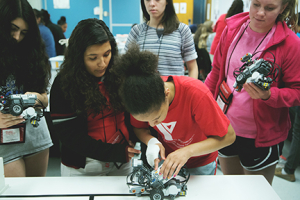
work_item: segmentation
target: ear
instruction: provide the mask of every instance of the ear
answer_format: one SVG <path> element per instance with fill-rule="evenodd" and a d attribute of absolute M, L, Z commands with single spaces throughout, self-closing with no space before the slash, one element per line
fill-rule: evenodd
<path fill-rule="evenodd" d="M 170 94 L 170 89 L 165 86 L 165 98 L 169 98 L 168 97 Z"/>
<path fill-rule="evenodd" d="M 285 10 L 288 5 L 288 4 L 287 2 L 284 6 L 283 4 L 282 10 L 281 8 L 280 14 L 282 14 L 284 10 Z"/>

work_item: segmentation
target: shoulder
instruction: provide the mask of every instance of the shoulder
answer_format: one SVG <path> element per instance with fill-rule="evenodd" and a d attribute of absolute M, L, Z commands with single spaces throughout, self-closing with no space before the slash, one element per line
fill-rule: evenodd
<path fill-rule="evenodd" d="M 174 83 L 175 83 L 177 89 L 184 90 L 186 94 L 190 95 L 202 96 L 211 91 L 205 86 L 203 82 L 197 79 L 192 78 L 187 76 L 173 76 Z"/>
<path fill-rule="evenodd" d="M 283 46 L 289 49 L 289 53 L 291 50 L 292 49 L 300 49 L 300 38 L 289 28 L 288 27 L 285 22 L 279 22 L 278 21 L 277 26 L 274 36 L 274 42 L 283 41 L 285 41 L 281 44 L 283 44 Z"/>
<path fill-rule="evenodd" d="M 135 25 L 135 26 L 131 28 L 130 33 L 130 35 L 136 35 L 136 36 L 140 35 L 141 32 L 146 29 L 147 25 L 146 23 L 142 23 L 142 24 Z"/>
<path fill-rule="evenodd" d="M 178 28 L 178 30 L 182 31 L 183 30 L 190 30 L 189 26 L 188 28 L 188 25 L 185 24 L 180 22 Z"/>
<path fill-rule="evenodd" d="M 136 25 L 132 28 L 132 30 L 139 31 L 144 30 L 147 26 L 146 22 L 144 22 L 144 23 Z"/>

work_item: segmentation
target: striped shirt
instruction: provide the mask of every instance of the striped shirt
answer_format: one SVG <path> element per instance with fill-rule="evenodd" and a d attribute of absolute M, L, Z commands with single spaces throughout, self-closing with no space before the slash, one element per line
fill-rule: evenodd
<path fill-rule="evenodd" d="M 184 62 L 193 60 L 197 58 L 197 54 L 195 48 L 194 41 L 190 30 L 188 26 L 183 23 L 180 23 L 178 28 L 170 34 L 158 36 L 155 28 L 149 26 L 145 23 L 134 26 L 130 32 L 125 46 L 126 52 L 130 43 L 135 42 L 139 45 L 141 50 L 148 50 L 159 56 L 158 70 L 162 76 L 175 75 L 184 75 Z"/>

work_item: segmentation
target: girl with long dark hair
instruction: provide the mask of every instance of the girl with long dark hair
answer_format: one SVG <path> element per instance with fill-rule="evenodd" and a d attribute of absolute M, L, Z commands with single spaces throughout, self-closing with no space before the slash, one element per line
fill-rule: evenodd
<path fill-rule="evenodd" d="M 114 66 L 114 60 L 117 55 L 117 48 L 115 39 L 104 22 L 96 19 L 87 19 L 79 22 L 72 33 L 69 42 L 64 61 L 51 89 L 50 102 L 51 115 L 54 124 L 54 128 L 60 139 L 61 143 L 61 151 L 62 157 L 61 172 L 62 176 L 99 175 L 129 175 L 131 168 L 129 160 L 134 154 L 139 152 L 131 147 L 131 143 L 129 140 L 129 131 L 125 123 L 125 118 L 124 111 L 118 91 L 120 80 L 111 70 Z"/>
<path fill-rule="evenodd" d="M 126 44 L 125 51 L 130 43 L 138 43 L 141 49 L 150 51 L 159 56 L 158 70 L 160 74 L 164 76 L 171 75 L 185 75 L 184 64 L 186 64 L 189 76 L 198 79 L 198 68 L 196 60 L 197 56 L 192 35 L 188 26 L 183 23 L 180 23 L 175 12 L 172 0 L 141 0 L 141 5 L 145 22 L 133 27 L 130 32 Z"/>
<path fill-rule="evenodd" d="M 50 66 L 43 42 L 37 25 L 34 13 L 29 3 L 25 0 L 0 0 L 0 65 L 1 69 L 0 78 L 0 89 L 3 97 L 12 94 L 33 94 L 37 96 L 38 101 L 47 106 L 48 102 L 47 93 L 47 89 L 50 77 Z M 25 122 L 22 116 L 14 116 L 0 112 L 0 125 L 1 131 L 0 154 L 4 159 L 4 172 L 6 177 L 13 176 L 45 176 L 48 164 L 49 148 L 52 144 L 46 122 L 44 116 L 41 120 L 38 127 L 33 127 L 29 120 Z M 11 138 L 10 135 L 14 135 L 13 140 L 10 141 L 3 138 Z"/>

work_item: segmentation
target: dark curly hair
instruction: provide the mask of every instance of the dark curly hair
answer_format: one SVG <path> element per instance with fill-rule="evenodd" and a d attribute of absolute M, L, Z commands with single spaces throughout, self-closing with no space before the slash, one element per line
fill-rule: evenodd
<path fill-rule="evenodd" d="M 127 111 L 134 115 L 141 114 L 145 114 L 157 110 L 159 110 L 162 104 L 165 100 L 165 94 L 164 83 L 157 71 L 158 57 L 149 51 L 140 51 L 139 46 L 134 43 L 129 45 L 127 52 L 120 57 L 117 61 L 114 69 L 122 78 L 122 84 L 119 91 L 121 97 Z"/>
<path fill-rule="evenodd" d="M 175 11 L 174 5 L 173 4 L 173 0 L 166 0 L 167 4 L 165 9 L 164 14 L 159 24 L 158 25 L 162 24 L 164 28 L 164 32 L 162 33 L 166 34 L 166 35 L 171 33 L 177 29 L 180 23 Z M 150 15 L 149 15 L 145 6 L 144 0 L 141 0 L 141 4 L 143 15 L 144 20 L 147 22 L 150 20 Z"/>
<path fill-rule="evenodd" d="M 86 69 L 84 61 L 84 53 L 89 46 L 97 44 L 103 44 L 109 41 L 111 46 L 111 52 L 112 54 L 111 59 L 105 73 L 105 79 L 104 84 L 106 92 L 107 91 L 112 108 L 115 111 L 121 111 L 123 107 L 118 92 L 118 88 L 121 80 L 113 73 L 111 71 L 115 58 L 118 54 L 116 42 L 112 34 L 106 25 L 102 20 L 94 19 L 87 19 L 79 22 L 73 31 L 69 39 L 69 43 L 65 55 L 65 59 L 61 66 L 61 70 L 58 74 L 61 78 L 62 89 L 65 94 L 67 99 L 70 99 L 72 108 L 76 110 L 77 114 L 81 114 L 85 116 L 91 112 L 95 114 L 100 114 L 105 109 L 110 108 L 104 95 L 99 90 L 99 84 L 98 86 L 99 79 L 90 74 Z"/>
<path fill-rule="evenodd" d="M 37 25 L 35 16 L 31 6 L 26 0 L 0 0 L 0 63 L 1 71 L 0 75 L 1 85 L 5 84 L 6 78 L 12 74 L 16 80 L 16 86 L 19 87 L 23 86 L 23 92 L 28 92 L 26 91 L 42 93 L 46 92 L 49 84 L 49 80 L 51 76 L 51 70 L 47 55 L 45 50 L 45 46 L 40 35 L 39 29 Z M 22 41 L 18 43 L 11 35 L 12 26 L 11 22 L 18 18 L 22 18 L 28 25 L 28 31 Z"/>

